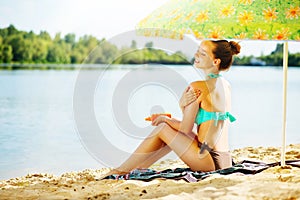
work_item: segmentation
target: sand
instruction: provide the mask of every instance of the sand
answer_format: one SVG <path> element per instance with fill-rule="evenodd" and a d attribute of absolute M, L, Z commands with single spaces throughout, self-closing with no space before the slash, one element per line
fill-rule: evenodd
<path fill-rule="evenodd" d="M 129 199 L 170 199 L 174 200 L 179 199 L 226 199 L 230 200 L 239 199 L 262 199 L 266 200 L 271 199 L 290 199 L 288 200 L 300 199 L 300 168 L 289 166 L 282 167 L 276 166 L 254 175 L 244 175 L 240 173 L 227 175 L 222 175 L 216 174 L 198 182 L 194 183 L 188 183 L 182 180 L 168 180 L 156 179 L 149 182 L 137 181 L 108 180 L 96 181 L 95 178 L 108 171 L 108 169 L 90 170 L 86 170 L 78 172 L 71 172 L 56 176 L 49 174 L 29 174 L 26 176 L 0 181 L 0 199 L 39 199 L 43 200 L 52 199 Z M 280 161 L 280 148 L 270 147 L 245 147 L 247 148 L 237 149 L 232 152 L 235 161 L 241 161 L 245 159 L 256 161 L 262 161 L 268 163 Z M 166 160 L 152 166 L 153 169 L 160 170 L 168 168 L 187 167 L 179 160 Z M 292 144 L 287 146 L 286 159 L 300 159 L 300 144 Z"/>

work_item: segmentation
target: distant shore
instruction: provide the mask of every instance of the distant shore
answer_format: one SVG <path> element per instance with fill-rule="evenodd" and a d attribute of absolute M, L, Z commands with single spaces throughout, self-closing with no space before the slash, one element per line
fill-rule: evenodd
<path fill-rule="evenodd" d="M 99 70 L 110 68 L 121 68 L 125 66 L 136 67 L 145 66 L 149 67 L 160 66 L 167 66 L 178 67 L 189 66 L 186 64 L 158 64 L 154 63 L 144 64 L 50 64 L 45 64 L 43 63 L 39 64 L 35 64 L 31 63 L 31 64 L 10 63 L 6 64 L 7 63 L 3 63 L 1 64 L 0 65 L 0 70 L 77 70 L 81 69 L 90 70 L 94 70 L 101 69 Z M 250 65 L 233 65 L 233 67 L 259 67 L 264 68 L 266 67 L 279 68 L 283 66 L 272 66 Z M 296 66 L 288 66 L 291 67 L 298 67 Z"/>
<path fill-rule="evenodd" d="M 151 63 L 170 64 L 186 64 L 193 63 L 191 56 L 187 56 L 188 52 L 182 52 L 180 48 L 177 50 L 168 49 L 164 50 L 157 48 L 155 43 L 151 41 L 141 45 L 137 43 L 134 39 L 126 38 L 132 44 L 120 47 L 105 38 L 100 39 L 88 34 L 78 38 L 74 33 L 68 33 L 64 36 L 57 32 L 53 38 L 47 31 L 40 31 L 40 33 L 35 33 L 32 31 L 25 31 L 17 29 L 12 23 L 7 28 L 0 28 L 0 63 L 62 63 L 67 64 L 94 63 L 137 64 Z M 237 65 L 264 66 L 281 66 L 283 62 L 282 53 L 283 55 L 283 44 L 278 43 L 275 49 L 268 55 L 252 56 L 239 56 L 235 57 L 233 64 Z M 300 66 L 299 57 L 300 53 L 289 53 L 289 65 L 294 66 Z"/>
<path fill-rule="evenodd" d="M 95 181 L 96 177 L 108 171 L 106 168 L 95 170 L 90 169 L 78 172 L 70 172 L 57 176 L 49 174 L 30 174 L 26 176 L 0 181 L 0 195 L 1 199 L 200 199 L 234 199 L 300 199 L 300 168 L 289 166 L 282 167 L 281 166 L 271 167 L 255 175 L 232 174 L 230 175 L 213 175 L 203 180 L 196 183 L 187 183 L 182 180 L 179 181 L 155 179 L 149 182 L 137 181 L 121 181 L 109 180 Z M 237 149 L 232 151 L 233 157 L 236 162 L 244 160 L 261 161 L 268 163 L 280 161 L 280 148 L 276 147 L 245 147 L 247 148 Z M 153 169 L 162 170 L 167 168 L 186 167 L 180 160 L 166 160 L 152 166 Z M 291 144 L 287 146 L 286 160 L 300 159 L 300 144 Z"/>

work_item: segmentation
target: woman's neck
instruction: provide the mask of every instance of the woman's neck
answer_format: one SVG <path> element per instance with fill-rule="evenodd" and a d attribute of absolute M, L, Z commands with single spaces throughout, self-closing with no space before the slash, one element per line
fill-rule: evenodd
<path fill-rule="evenodd" d="M 206 78 L 206 79 L 215 78 L 220 76 L 219 73 L 219 71 L 217 70 L 205 70 L 203 71 Z"/>

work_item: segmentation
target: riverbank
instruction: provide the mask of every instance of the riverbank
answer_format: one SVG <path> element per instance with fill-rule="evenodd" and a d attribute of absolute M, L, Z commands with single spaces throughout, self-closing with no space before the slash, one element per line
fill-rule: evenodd
<path fill-rule="evenodd" d="M 57 176 L 49 174 L 30 174 L 26 176 L 0 181 L 0 195 L 1 199 L 200 199 L 234 199 L 300 199 L 300 168 L 289 166 L 282 167 L 281 166 L 271 167 L 262 172 L 255 175 L 246 175 L 240 174 L 220 175 L 216 174 L 196 183 L 188 183 L 182 180 L 177 181 L 156 179 L 148 182 L 138 181 L 126 181 L 106 180 L 98 181 L 94 178 L 110 170 L 106 168 L 95 170 L 88 169 L 80 172 L 70 172 Z M 280 160 L 280 148 L 274 147 L 248 147 L 232 151 L 233 157 L 236 162 L 244 160 L 261 161 L 268 163 L 275 162 Z M 166 160 L 152 166 L 153 169 L 162 170 L 167 168 L 186 167 L 180 160 Z M 292 144 L 287 146 L 286 160 L 300 159 L 300 144 Z"/>

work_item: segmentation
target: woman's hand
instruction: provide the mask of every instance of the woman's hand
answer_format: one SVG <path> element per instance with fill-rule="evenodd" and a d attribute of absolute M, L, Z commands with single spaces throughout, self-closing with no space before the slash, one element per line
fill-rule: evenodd
<path fill-rule="evenodd" d="M 157 126 L 161 123 L 166 123 L 168 118 L 169 120 L 170 118 L 166 116 L 161 115 L 157 117 L 152 121 L 152 124 L 153 126 Z"/>
<path fill-rule="evenodd" d="M 196 100 L 200 95 L 201 91 L 198 89 L 194 89 L 189 86 L 188 86 L 184 92 L 179 102 L 179 105 L 182 111 L 183 111 L 185 107 Z"/>

